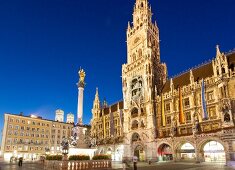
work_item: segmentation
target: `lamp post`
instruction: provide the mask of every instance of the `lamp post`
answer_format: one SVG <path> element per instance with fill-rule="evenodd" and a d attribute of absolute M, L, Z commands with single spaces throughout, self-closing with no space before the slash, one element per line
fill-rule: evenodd
<path fill-rule="evenodd" d="M 64 137 L 61 144 L 62 148 L 62 152 L 63 156 L 62 161 L 62 170 L 67 170 L 68 168 L 68 160 L 69 146 L 68 140 L 65 138 Z"/>

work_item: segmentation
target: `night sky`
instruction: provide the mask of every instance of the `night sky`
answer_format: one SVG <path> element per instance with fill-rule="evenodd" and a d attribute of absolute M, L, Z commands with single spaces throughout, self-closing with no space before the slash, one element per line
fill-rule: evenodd
<path fill-rule="evenodd" d="M 89 124 L 91 117 L 91 110 L 95 93 L 95 88 L 99 86 L 100 100 L 106 98 L 109 104 L 122 100 L 121 75 L 121 67 L 126 61 L 126 34 L 127 22 L 132 20 L 132 13 L 135 0 L 44 0 L 0 0 L 0 121 L 3 122 L 3 113 L 17 113 L 22 112 L 26 115 L 33 113 L 48 119 L 55 119 L 55 110 L 59 108 L 64 110 L 66 114 L 70 112 L 76 113 L 77 107 L 77 90 L 78 72 L 80 65 L 87 72 L 84 103 L 84 122 Z M 167 64 L 170 77 L 215 57 L 215 47 L 218 43 L 222 51 L 227 52 L 235 47 L 235 0 L 149 0 L 154 14 L 153 19 L 157 21 L 160 31 L 161 47 L 161 60 Z M 2 122 L 0 128 L 4 128 Z"/>

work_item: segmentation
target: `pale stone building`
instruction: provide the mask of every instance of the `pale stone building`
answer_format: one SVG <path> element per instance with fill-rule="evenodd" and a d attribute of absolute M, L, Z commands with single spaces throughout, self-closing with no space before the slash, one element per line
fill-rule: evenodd
<path fill-rule="evenodd" d="M 8 114 L 4 114 L 4 125 L 2 135 L 2 139 L 1 152 L 4 158 L 4 160 L 9 161 L 11 157 L 22 157 L 26 160 L 38 159 L 47 153 L 54 154 L 61 153 L 61 143 L 63 137 L 70 138 L 72 129 L 75 125 L 44 119 L 41 117 L 33 115 L 28 116 L 24 116 L 23 114 L 16 115 L 6 113 Z"/>
<path fill-rule="evenodd" d="M 217 161 L 229 163 L 235 160 L 235 133 L 234 126 L 235 104 L 235 52 L 227 53 L 221 53 L 217 45 L 215 58 L 211 62 L 205 63 L 182 74 L 169 79 L 167 77 L 167 69 L 166 64 L 161 62 L 160 58 L 159 35 L 159 30 L 156 23 L 152 23 L 152 12 L 147 0 L 136 0 L 134 7 L 133 20 L 133 24 L 128 23 L 127 34 L 127 63 L 122 66 L 122 71 L 123 101 L 110 106 L 101 105 L 97 90 L 92 110 L 93 116 L 91 123 L 91 134 L 95 141 L 98 147 L 98 153 L 111 154 L 114 160 L 125 159 L 129 159 L 134 155 L 138 156 L 139 160 L 157 160 L 161 161 L 170 160 L 191 160 L 199 162 L 207 161 L 210 162 Z"/>

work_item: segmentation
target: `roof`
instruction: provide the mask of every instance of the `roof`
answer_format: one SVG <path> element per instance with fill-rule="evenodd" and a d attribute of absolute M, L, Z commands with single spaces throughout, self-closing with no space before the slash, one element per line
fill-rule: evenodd
<path fill-rule="evenodd" d="M 210 62 L 205 64 L 204 64 L 196 68 L 192 69 L 193 74 L 195 82 L 199 80 L 204 79 L 208 77 L 212 77 L 213 75 L 213 69 L 212 62 Z M 173 78 L 174 89 L 175 89 L 179 87 L 185 86 L 189 84 L 190 84 L 190 71 L 188 71 L 180 75 Z M 235 51 L 231 52 L 226 54 L 229 66 L 231 64 L 235 64 Z M 164 86 L 162 91 L 163 93 L 171 91 L 170 90 L 170 79 L 168 79 Z"/>
<path fill-rule="evenodd" d="M 194 81 L 199 81 L 197 80 L 205 79 L 205 78 L 213 76 L 213 71 L 212 62 L 211 62 L 204 64 L 199 67 L 192 69 L 192 72 L 194 77 Z M 190 71 L 188 71 L 180 75 L 173 78 L 174 89 L 177 89 L 178 87 L 182 87 L 187 85 L 190 84 Z M 169 81 L 168 79 L 163 88 L 163 93 L 171 91 L 170 90 L 170 79 Z"/>
<path fill-rule="evenodd" d="M 231 64 L 235 64 L 235 50 L 234 52 L 227 54 L 228 64 L 230 65 Z"/>
<path fill-rule="evenodd" d="M 124 108 L 123 105 L 124 107 L 123 102 L 124 101 L 120 101 L 118 102 L 117 102 L 111 105 L 110 106 L 103 109 L 104 113 L 104 115 L 107 115 L 111 112 L 116 112 L 120 109 L 121 110 Z"/>

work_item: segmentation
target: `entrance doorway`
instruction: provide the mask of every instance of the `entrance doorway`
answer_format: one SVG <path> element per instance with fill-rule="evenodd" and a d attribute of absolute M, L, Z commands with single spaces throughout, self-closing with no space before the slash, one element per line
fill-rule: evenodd
<path fill-rule="evenodd" d="M 139 146 L 136 147 L 134 151 L 134 155 L 137 156 L 139 161 L 145 161 L 145 153 L 143 147 L 139 145 Z"/>
<path fill-rule="evenodd" d="M 168 161 L 173 160 L 173 156 L 171 147 L 167 144 L 163 144 L 158 148 L 158 152 L 159 158 L 158 156 L 159 161 Z"/>
<path fill-rule="evenodd" d="M 211 141 L 207 143 L 206 144 L 203 149 L 204 153 L 205 162 L 224 162 L 226 161 L 224 148 L 222 144 L 216 141 Z"/>
<path fill-rule="evenodd" d="M 195 148 L 190 143 L 186 143 L 182 145 L 180 149 L 180 152 L 181 160 L 191 160 L 195 159 Z"/>

